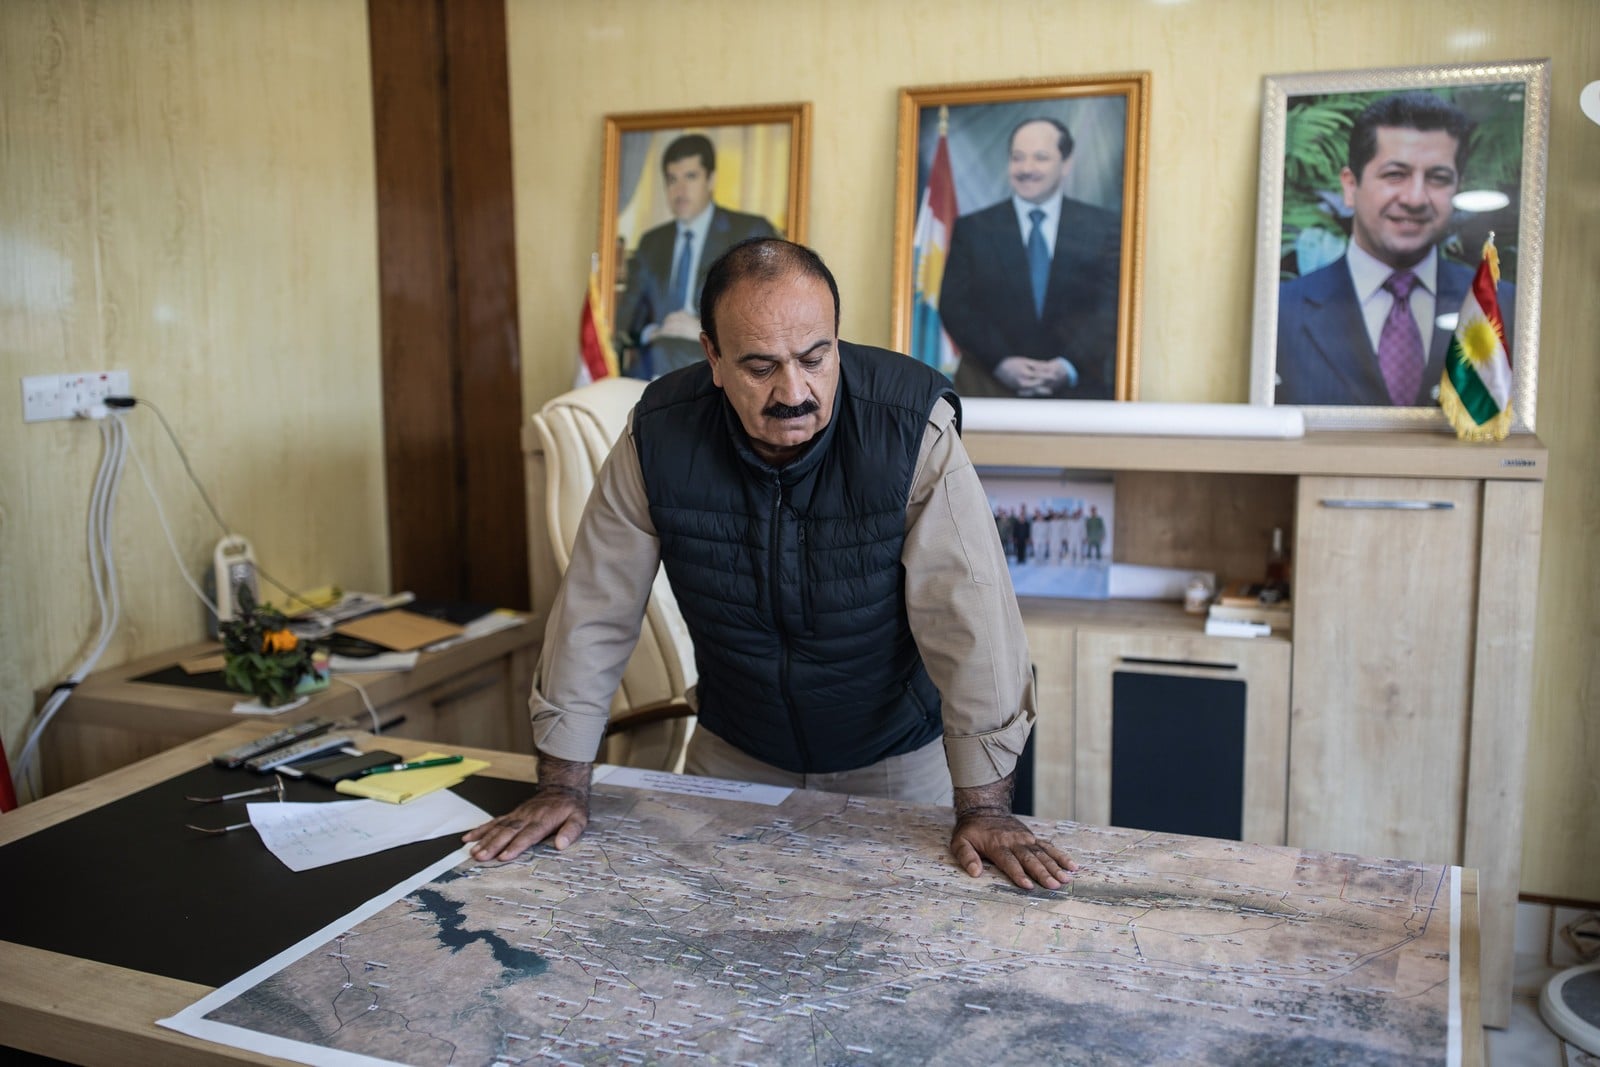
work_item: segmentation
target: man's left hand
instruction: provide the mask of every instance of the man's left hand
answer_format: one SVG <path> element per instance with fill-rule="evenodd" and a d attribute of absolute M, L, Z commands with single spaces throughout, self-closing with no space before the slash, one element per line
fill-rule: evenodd
<path fill-rule="evenodd" d="M 965 814 L 959 818 L 951 839 L 950 850 L 957 864 L 971 877 L 978 877 L 982 871 L 982 859 L 987 859 L 1021 889 L 1032 889 L 1037 884 L 1048 889 L 1059 889 L 1078 867 L 1066 854 L 1047 841 L 1039 839 L 1012 814 Z"/>

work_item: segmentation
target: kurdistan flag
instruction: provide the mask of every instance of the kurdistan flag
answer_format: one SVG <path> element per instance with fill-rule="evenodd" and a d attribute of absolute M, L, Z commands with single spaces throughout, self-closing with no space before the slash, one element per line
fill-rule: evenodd
<path fill-rule="evenodd" d="M 1504 334 L 1505 330 L 1496 293 L 1500 275 L 1498 256 L 1491 233 L 1484 246 L 1482 257 L 1471 286 L 1465 297 L 1446 357 L 1440 392 L 1440 406 L 1460 439 L 1476 441 L 1500 441 L 1508 435 L 1512 418 L 1512 371 Z"/>
<path fill-rule="evenodd" d="M 939 135 L 928 181 L 917 216 L 913 241 L 913 300 L 910 355 L 948 375 L 953 375 L 958 360 L 953 346 L 943 328 L 939 313 L 940 293 L 952 228 L 957 215 L 957 202 L 947 143 L 948 107 L 941 107 L 939 114 Z"/>

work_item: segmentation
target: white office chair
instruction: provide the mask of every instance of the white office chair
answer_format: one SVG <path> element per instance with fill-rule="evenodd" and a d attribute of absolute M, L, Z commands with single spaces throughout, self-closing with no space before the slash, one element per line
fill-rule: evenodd
<path fill-rule="evenodd" d="M 608 378 L 554 398 L 530 418 L 523 435 L 527 496 L 533 624 L 543 629 L 573 548 L 581 515 L 600 466 L 623 431 L 628 413 L 642 394 L 644 383 L 633 379 Z M 613 704 L 601 761 L 628 766 L 681 771 L 684 751 L 693 727 L 692 711 L 684 697 L 697 678 L 690 638 L 664 572 L 658 571 L 648 603 L 638 646 L 628 664 Z"/>

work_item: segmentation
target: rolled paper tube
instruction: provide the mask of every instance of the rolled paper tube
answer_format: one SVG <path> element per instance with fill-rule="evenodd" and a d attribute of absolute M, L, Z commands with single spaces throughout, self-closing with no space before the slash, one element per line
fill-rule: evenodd
<path fill-rule="evenodd" d="M 1304 413 L 1298 408 L 1262 405 L 1135 402 L 1080 400 L 1051 402 L 1038 399 L 976 398 L 962 400 L 962 425 L 965 432 L 983 431 L 1012 433 L 1297 438 L 1305 433 Z"/>

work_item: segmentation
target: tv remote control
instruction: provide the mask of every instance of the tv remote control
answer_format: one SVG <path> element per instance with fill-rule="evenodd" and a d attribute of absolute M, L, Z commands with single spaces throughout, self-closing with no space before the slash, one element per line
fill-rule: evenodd
<path fill-rule="evenodd" d="M 252 771 L 262 773 L 281 768 L 285 764 L 317 754 L 327 752 L 352 744 L 352 740 L 347 734 L 325 734 L 281 747 L 246 761 L 245 766 Z"/>
<path fill-rule="evenodd" d="M 243 765 L 249 760 L 280 747 L 328 732 L 335 724 L 331 721 L 319 718 L 313 718 L 289 725 L 255 740 L 243 744 L 212 757 L 212 763 L 217 766 L 232 769 Z"/>

